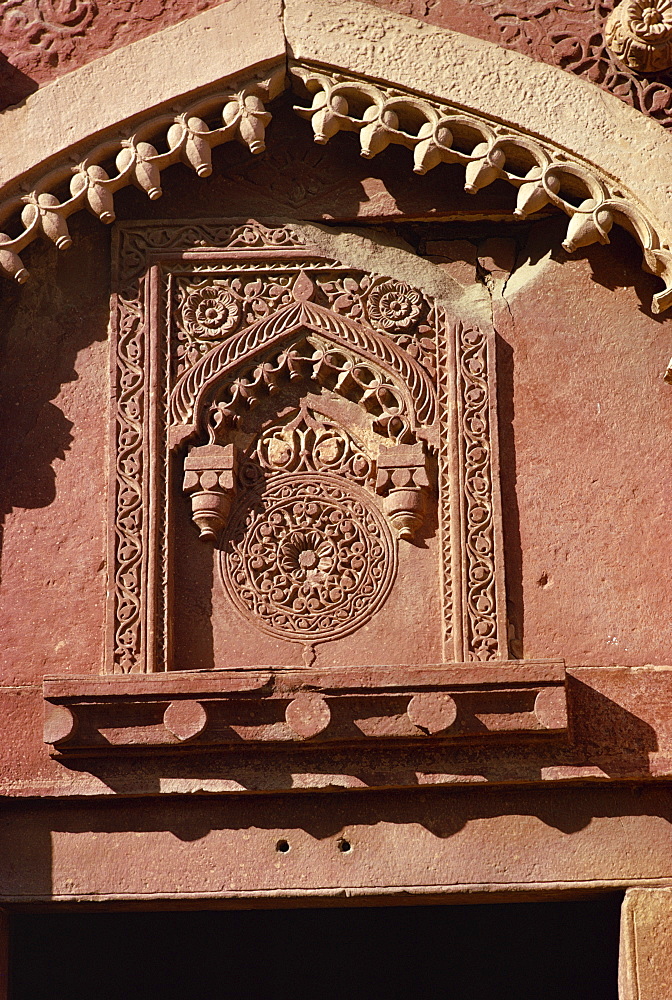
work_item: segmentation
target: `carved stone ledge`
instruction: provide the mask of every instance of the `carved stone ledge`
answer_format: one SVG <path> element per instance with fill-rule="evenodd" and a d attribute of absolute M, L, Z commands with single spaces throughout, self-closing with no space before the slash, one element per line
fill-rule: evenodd
<path fill-rule="evenodd" d="M 260 745 L 314 743 L 349 746 L 392 746 L 450 740 L 481 741 L 495 736 L 512 738 L 562 735 L 567 727 L 564 664 L 560 661 L 512 661 L 495 665 L 449 664 L 420 667 L 356 667 L 323 669 L 262 668 L 236 671 L 178 672 L 149 675 L 112 675 L 97 677 L 45 678 L 45 740 L 59 755 L 71 752 L 97 754 L 124 750 L 172 751 L 186 743 L 192 748 L 239 747 L 241 743 Z"/>

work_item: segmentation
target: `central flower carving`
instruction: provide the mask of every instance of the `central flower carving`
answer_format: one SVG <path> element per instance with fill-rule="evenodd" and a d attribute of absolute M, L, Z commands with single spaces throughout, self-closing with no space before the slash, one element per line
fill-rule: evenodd
<path fill-rule="evenodd" d="M 672 35 L 672 0 L 635 0 L 630 5 L 630 25 L 633 32 L 643 39 L 655 44 Z"/>
<path fill-rule="evenodd" d="M 279 552 L 279 562 L 280 568 L 298 580 L 311 586 L 318 586 L 324 582 L 333 563 L 334 551 L 334 546 L 324 533 L 316 531 L 301 532 L 297 531 L 289 536 L 281 546 Z"/>
<path fill-rule="evenodd" d="M 242 497 L 228 524 L 220 557 L 221 579 L 235 607 L 268 634 L 290 641 L 315 644 L 349 634 L 368 621 L 386 599 L 396 574 L 396 549 L 385 519 L 363 490 L 353 484 L 340 484 L 336 477 L 316 474 L 277 476 L 258 493 L 253 490 Z"/>
<path fill-rule="evenodd" d="M 382 328 L 387 331 L 404 330 L 410 327 L 420 314 L 422 297 L 419 292 L 406 283 L 390 280 L 382 283 L 373 288 L 369 296 L 367 305 L 369 318 L 374 325 Z"/>
<path fill-rule="evenodd" d="M 189 294 L 184 305 L 183 316 L 186 327 L 193 336 L 200 339 L 211 339 L 218 338 L 233 331 L 237 326 L 241 317 L 241 307 L 239 302 L 229 290 L 222 286 L 211 285 L 199 289 Z"/>

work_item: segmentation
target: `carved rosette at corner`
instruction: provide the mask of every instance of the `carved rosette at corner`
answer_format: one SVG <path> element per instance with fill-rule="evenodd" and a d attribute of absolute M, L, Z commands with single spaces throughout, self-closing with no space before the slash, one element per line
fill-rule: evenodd
<path fill-rule="evenodd" d="M 660 72 L 672 68 L 672 0 L 624 0 L 610 15 L 605 24 L 605 41 L 612 54 L 633 71 L 646 74 Z"/>

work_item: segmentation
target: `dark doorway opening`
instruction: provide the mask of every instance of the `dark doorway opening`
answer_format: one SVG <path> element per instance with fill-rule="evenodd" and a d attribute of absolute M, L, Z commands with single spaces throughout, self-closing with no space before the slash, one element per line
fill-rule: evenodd
<path fill-rule="evenodd" d="M 12 916 L 10 1000 L 151 1000 L 211 1000 L 314 997 L 320 1000 L 393 1000 L 411 997 L 469 1000 L 617 1000 L 617 966 L 620 896 L 609 895 L 586 901 L 469 905 L 305 909 L 19 914 Z"/>

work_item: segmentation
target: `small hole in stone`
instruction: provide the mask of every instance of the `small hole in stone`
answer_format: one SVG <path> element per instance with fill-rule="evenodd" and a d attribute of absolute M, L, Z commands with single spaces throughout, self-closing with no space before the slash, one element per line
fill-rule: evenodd
<path fill-rule="evenodd" d="M 337 843 L 338 848 L 341 853 L 346 853 L 351 851 L 351 846 L 350 842 L 344 839 L 340 839 Z"/>
<path fill-rule="evenodd" d="M 279 839 L 276 844 L 276 851 L 282 853 L 286 853 L 290 850 L 290 846 L 287 840 L 283 839 Z"/>
<path fill-rule="evenodd" d="M 547 586 L 549 582 L 549 578 L 547 573 L 543 572 L 537 582 L 539 586 L 543 588 Z"/>

